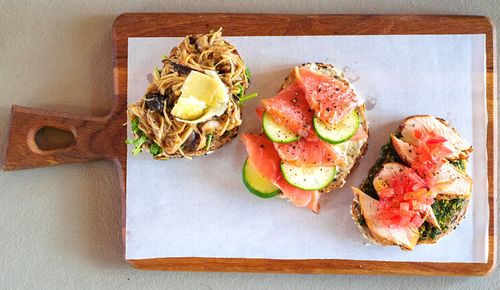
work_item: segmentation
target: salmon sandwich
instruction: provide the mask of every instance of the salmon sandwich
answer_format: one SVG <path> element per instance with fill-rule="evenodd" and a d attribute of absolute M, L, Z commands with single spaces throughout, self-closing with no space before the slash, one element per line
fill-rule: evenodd
<path fill-rule="evenodd" d="M 310 63 L 295 67 L 282 84 L 278 93 L 272 98 L 262 100 L 257 112 L 262 122 L 262 134 L 245 134 L 241 137 L 249 154 L 243 169 L 243 181 L 248 190 L 258 196 L 265 198 L 277 196 L 289 199 L 296 207 L 307 207 L 315 212 L 319 212 L 319 199 L 321 194 L 343 186 L 349 173 L 366 150 L 368 135 L 368 123 L 365 117 L 365 107 L 348 80 L 330 64 Z"/>
<path fill-rule="evenodd" d="M 249 71 L 235 47 L 221 37 L 223 33 L 219 30 L 205 34 L 187 35 L 180 44 L 172 49 L 169 56 L 162 57 L 163 67 L 153 70 L 153 79 L 145 93 L 136 103 L 129 105 L 127 113 L 134 138 L 128 139 L 127 143 L 134 145 L 133 154 L 138 154 L 144 149 L 148 150 L 155 159 L 167 159 L 177 157 L 189 158 L 210 153 L 219 148 L 235 137 L 238 129 L 242 122 L 240 106 L 243 101 L 256 95 L 245 96 L 245 91 L 249 85 Z"/>
<path fill-rule="evenodd" d="M 465 215 L 471 197 L 472 179 L 467 174 L 467 163 L 472 147 L 444 120 L 428 115 L 407 117 L 401 124 L 398 131 L 391 135 L 389 143 L 382 147 L 381 156 L 359 188 L 353 188 L 354 200 L 351 206 L 352 216 L 365 238 L 377 244 L 398 246 L 406 250 L 412 250 L 419 243 L 435 243 L 442 237 L 455 229 Z"/>

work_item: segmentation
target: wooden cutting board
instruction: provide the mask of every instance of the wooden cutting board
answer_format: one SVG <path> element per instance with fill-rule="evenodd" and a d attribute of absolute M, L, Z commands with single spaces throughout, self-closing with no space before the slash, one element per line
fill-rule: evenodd
<path fill-rule="evenodd" d="M 118 17 L 113 25 L 114 80 L 115 103 L 110 113 L 104 117 L 80 116 L 73 114 L 47 111 L 18 106 L 12 106 L 9 132 L 3 162 L 3 170 L 13 170 L 103 159 L 114 160 L 121 173 L 123 230 L 125 234 L 126 156 L 126 129 L 123 125 L 126 121 L 127 91 L 127 53 L 129 37 L 155 37 L 182 36 L 223 27 L 225 36 L 333 35 L 447 34 L 484 34 L 486 38 L 486 88 L 488 119 L 487 132 L 489 202 L 489 231 L 487 263 L 455 263 L 397 262 L 321 259 L 294 260 L 225 258 L 172 258 L 128 260 L 134 267 L 153 270 L 196 271 L 276 272 L 285 273 L 324 273 L 379 274 L 442 275 L 485 275 L 494 269 L 496 261 L 496 219 L 497 209 L 496 196 L 497 164 L 496 107 L 496 69 L 495 30 L 488 18 L 477 16 L 374 15 L 294 15 L 272 14 L 180 14 L 157 13 L 153 14 L 124 14 Z M 68 130 L 76 137 L 73 145 L 66 149 L 40 150 L 35 141 L 35 134 L 41 128 L 47 126 Z"/>

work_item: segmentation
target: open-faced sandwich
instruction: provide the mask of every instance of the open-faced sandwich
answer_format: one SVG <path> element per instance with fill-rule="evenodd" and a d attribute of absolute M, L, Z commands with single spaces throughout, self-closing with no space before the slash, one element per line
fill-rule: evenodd
<path fill-rule="evenodd" d="M 240 107 L 239 106 L 249 85 L 249 72 L 235 47 L 221 37 L 222 33 L 220 30 L 206 34 L 187 35 L 180 44 L 172 49 L 170 55 L 162 57 L 163 68 L 153 70 L 153 79 L 146 91 L 145 95 L 136 102 L 128 107 L 128 117 L 134 137 L 126 142 L 135 145 L 133 153 L 137 154 L 145 148 L 157 159 L 167 159 L 175 157 L 190 157 L 208 154 L 219 148 L 236 136 L 238 127 L 242 124 Z"/>
<path fill-rule="evenodd" d="M 331 65 L 319 63 L 310 63 L 295 67 L 283 83 L 277 95 L 272 98 L 262 100 L 262 106 L 256 110 L 262 121 L 263 134 L 244 134 L 242 138 L 249 155 L 243 169 L 243 181 L 248 190 L 258 196 L 266 198 L 276 196 L 287 198 L 297 207 L 307 207 L 315 212 L 319 212 L 319 201 L 320 193 L 330 192 L 334 188 L 342 187 L 347 176 L 367 148 L 368 128 L 364 105 L 359 99 L 348 80 Z"/>
<path fill-rule="evenodd" d="M 354 199 L 351 208 L 352 216 L 365 238 L 375 243 L 383 245 L 395 245 L 410 251 L 419 243 L 435 243 L 440 238 L 454 230 L 464 216 L 471 196 L 472 182 L 466 171 L 467 161 L 472 148 L 446 121 L 429 115 L 407 117 L 401 124 L 399 130 L 392 135 L 388 144 L 382 147 L 381 157 L 371 169 L 368 176 L 358 189 L 353 187 Z"/>

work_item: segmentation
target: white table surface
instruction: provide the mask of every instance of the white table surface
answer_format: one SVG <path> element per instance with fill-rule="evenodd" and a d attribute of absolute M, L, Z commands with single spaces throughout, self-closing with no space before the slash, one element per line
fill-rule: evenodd
<path fill-rule="evenodd" d="M 345 275 L 300 275 L 148 272 L 135 270 L 125 263 L 122 256 L 120 198 L 117 170 L 111 162 L 101 161 L 92 163 L 69 165 L 13 172 L 0 172 L 0 289 L 241 289 L 274 289 L 278 288 L 301 289 L 387 289 L 425 288 L 444 289 L 498 289 L 500 282 L 499 270 L 484 278 L 351 276 Z M 0 143 L 3 150 L 11 104 L 66 111 L 76 110 L 84 114 L 105 115 L 112 105 L 112 54 L 111 27 L 115 17 L 124 12 L 247 12 L 290 13 L 398 13 L 487 15 L 495 22 L 500 22 L 500 7 L 497 1 L 410 1 L 404 0 L 388 1 L 294 1 L 218 1 L 214 0 L 196 1 L 138 1 L 127 3 L 115 0 L 69 1 L 16 1 L 0 0 L 0 124 Z"/>

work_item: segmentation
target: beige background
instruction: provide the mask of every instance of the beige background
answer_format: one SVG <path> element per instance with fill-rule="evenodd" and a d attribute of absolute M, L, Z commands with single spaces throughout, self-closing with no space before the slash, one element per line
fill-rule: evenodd
<path fill-rule="evenodd" d="M 499 269 L 486 278 L 446 278 L 321 275 L 295 275 L 149 272 L 134 270 L 123 261 L 120 231 L 120 203 L 117 171 L 110 161 L 88 163 L 14 172 L 0 172 L 0 289 L 163 289 L 167 288 L 226 289 L 282 288 L 305 289 L 339 288 L 402 289 L 409 288 L 500 289 Z M 406 13 L 487 15 L 495 22 L 500 23 L 500 3 L 494 0 L 488 1 L 335 1 L 306 0 L 293 2 L 283 1 L 218 1 L 214 0 L 196 1 L 123 1 L 103 0 L 81 1 L 0 1 L 0 145 L 4 143 L 11 104 L 98 115 L 106 114 L 112 103 L 112 78 L 111 27 L 114 19 L 122 12 L 242 12 L 307 13 Z"/>

